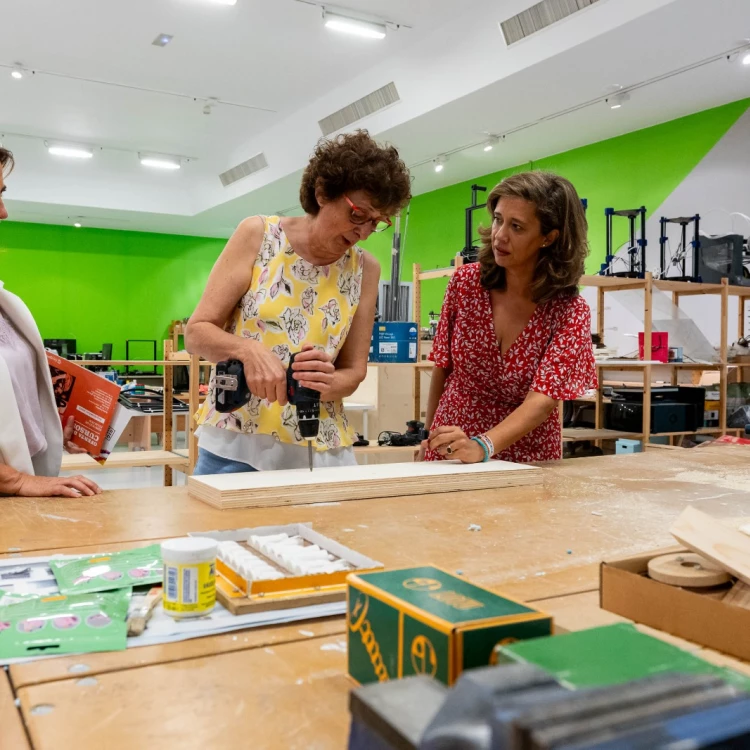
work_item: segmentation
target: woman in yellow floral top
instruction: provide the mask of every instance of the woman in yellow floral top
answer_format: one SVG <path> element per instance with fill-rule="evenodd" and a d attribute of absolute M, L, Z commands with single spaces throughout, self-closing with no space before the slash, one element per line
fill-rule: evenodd
<path fill-rule="evenodd" d="M 320 142 L 303 175 L 299 196 L 305 217 L 256 216 L 242 221 L 214 266 L 202 298 L 187 327 L 186 342 L 189 351 L 214 362 L 231 359 L 242 360 L 252 398 L 246 406 L 227 415 L 216 411 L 212 375 L 208 398 L 198 414 L 199 455 L 195 474 L 298 468 L 307 466 L 307 454 L 299 430 L 295 410 L 286 400 L 286 371 L 292 354 L 299 353 L 294 364 L 294 376 L 300 385 L 321 392 L 321 424 L 316 444 L 315 466 L 335 466 L 355 463 L 351 447 L 354 438 L 341 399 L 353 393 L 365 377 L 380 274 L 379 262 L 355 244 L 391 224 L 389 217 L 406 205 L 410 197 L 410 176 L 395 147 L 379 146 L 364 130 Z"/>

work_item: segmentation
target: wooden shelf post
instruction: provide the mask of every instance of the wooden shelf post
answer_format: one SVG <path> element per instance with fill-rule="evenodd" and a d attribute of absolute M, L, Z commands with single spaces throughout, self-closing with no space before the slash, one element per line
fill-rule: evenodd
<path fill-rule="evenodd" d="M 163 450 L 172 452 L 174 448 L 173 425 L 174 368 L 166 366 L 163 369 L 164 380 L 163 383 L 163 400 L 164 404 L 163 417 Z M 163 353 L 165 361 L 170 361 L 174 353 L 174 346 L 171 338 L 164 341 Z M 171 466 L 164 465 L 164 486 L 173 486 L 173 471 Z"/>
<path fill-rule="evenodd" d="M 720 361 L 721 365 L 720 374 L 720 393 L 719 416 L 719 426 L 723 434 L 726 434 L 727 424 L 728 369 L 727 363 L 728 357 L 728 311 L 729 291 L 728 278 L 722 278 L 721 303 L 721 320 L 720 343 Z"/>
<path fill-rule="evenodd" d="M 421 326 L 421 264 L 413 264 L 413 284 L 412 315 L 417 327 L 417 336 L 416 359 L 417 363 L 421 362 L 422 345 Z M 414 396 L 414 420 L 419 421 L 421 416 L 421 371 L 417 366 L 414 370 L 414 382 L 413 386 Z"/>
<path fill-rule="evenodd" d="M 644 358 L 647 362 L 652 356 L 652 341 L 653 323 L 652 319 L 653 301 L 653 278 L 651 272 L 646 272 L 644 290 Z M 652 365 L 645 365 L 643 372 L 644 393 L 643 400 L 643 419 L 642 428 L 644 447 L 649 443 L 651 431 L 651 397 Z"/>
<path fill-rule="evenodd" d="M 188 435 L 188 444 L 189 474 L 192 474 L 196 464 L 198 451 L 197 440 L 195 434 L 196 428 L 195 416 L 200 405 L 199 396 L 200 374 L 200 357 L 192 353 L 190 357 L 189 376 L 189 404 L 188 425 L 187 431 Z"/>

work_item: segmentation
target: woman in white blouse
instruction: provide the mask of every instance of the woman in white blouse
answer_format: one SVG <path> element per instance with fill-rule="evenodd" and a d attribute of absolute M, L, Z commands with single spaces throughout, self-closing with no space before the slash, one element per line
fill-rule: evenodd
<path fill-rule="evenodd" d="M 75 497 L 96 495 L 102 491 L 95 483 L 83 476 L 59 477 L 63 447 L 70 452 L 83 452 L 71 442 L 73 423 L 72 418 L 63 431 L 57 411 L 45 353 L 38 329 L 26 305 L 16 296 L 5 290 L 0 279 L 0 495 L 14 495 L 34 497 L 59 496 Z M 11 172 L 14 163 L 12 153 L 0 147 L 0 221 L 9 218 L 3 202 L 5 172 Z"/>

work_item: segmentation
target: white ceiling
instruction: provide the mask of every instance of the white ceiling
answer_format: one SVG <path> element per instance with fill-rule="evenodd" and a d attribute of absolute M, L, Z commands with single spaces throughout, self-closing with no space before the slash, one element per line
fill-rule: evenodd
<path fill-rule="evenodd" d="M 18 168 L 8 181 L 10 213 L 15 220 L 71 224 L 77 217 L 85 225 L 225 237 L 245 215 L 295 207 L 299 176 L 320 133 L 317 120 L 394 80 L 402 101 L 360 123 L 375 134 L 396 144 L 413 170 L 416 194 L 750 95 L 750 69 L 721 60 L 634 91 L 626 106 L 613 112 L 599 100 L 609 85 L 636 86 L 737 47 L 750 35 L 750 1 L 739 0 L 600 0 L 594 6 L 507 49 L 497 22 L 533 4 L 526 0 L 340 0 L 339 6 L 412 27 L 392 30 L 384 42 L 343 37 L 322 27 L 319 8 L 292 0 L 240 0 L 232 7 L 196 0 L 0 0 L 0 25 L 4 29 L 0 65 L 21 62 L 38 73 L 16 82 L 0 67 L 0 135 L 17 156 Z M 54 159 L 44 149 L 44 138 L 80 142 L 101 148 L 89 162 Z M 225 189 L 217 175 L 261 151 L 266 154 L 270 167 Z M 136 152 L 153 151 L 192 158 L 178 173 L 159 173 L 141 167 Z M 483 132 L 504 133 L 532 125 L 510 135 L 488 155 L 479 145 L 453 155 L 442 174 L 435 174 L 429 159 L 483 141 Z M 160 32 L 175 35 L 166 49 L 150 45 Z M 201 113 L 209 96 L 222 100 L 209 117 Z M 551 120 L 547 117 L 589 102 L 594 104 Z"/>

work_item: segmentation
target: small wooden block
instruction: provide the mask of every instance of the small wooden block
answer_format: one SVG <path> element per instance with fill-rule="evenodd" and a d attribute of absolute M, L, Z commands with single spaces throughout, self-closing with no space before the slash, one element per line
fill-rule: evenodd
<path fill-rule="evenodd" d="M 746 583 L 750 585 L 750 537 L 710 516 L 689 506 L 680 516 L 671 529 L 672 535 L 681 543 L 693 551 L 705 557 Z"/>
<path fill-rule="evenodd" d="M 655 580 L 666 584 L 684 587 L 697 588 L 718 586 L 731 580 L 731 576 L 718 566 L 709 560 L 694 553 L 676 553 L 656 557 L 648 562 L 648 572 L 650 577 Z"/>
<path fill-rule="evenodd" d="M 295 596 L 275 596 L 249 598 L 244 596 L 235 598 L 227 594 L 221 587 L 217 586 L 217 600 L 234 615 L 242 615 L 277 610 L 282 610 L 342 601 L 346 600 L 346 590 L 332 591 L 317 591 L 306 594 L 302 594 Z"/>
<path fill-rule="evenodd" d="M 724 595 L 723 602 L 740 607 L 750 609 L 750 586 L 739 580 L 725 596 Z"/>

